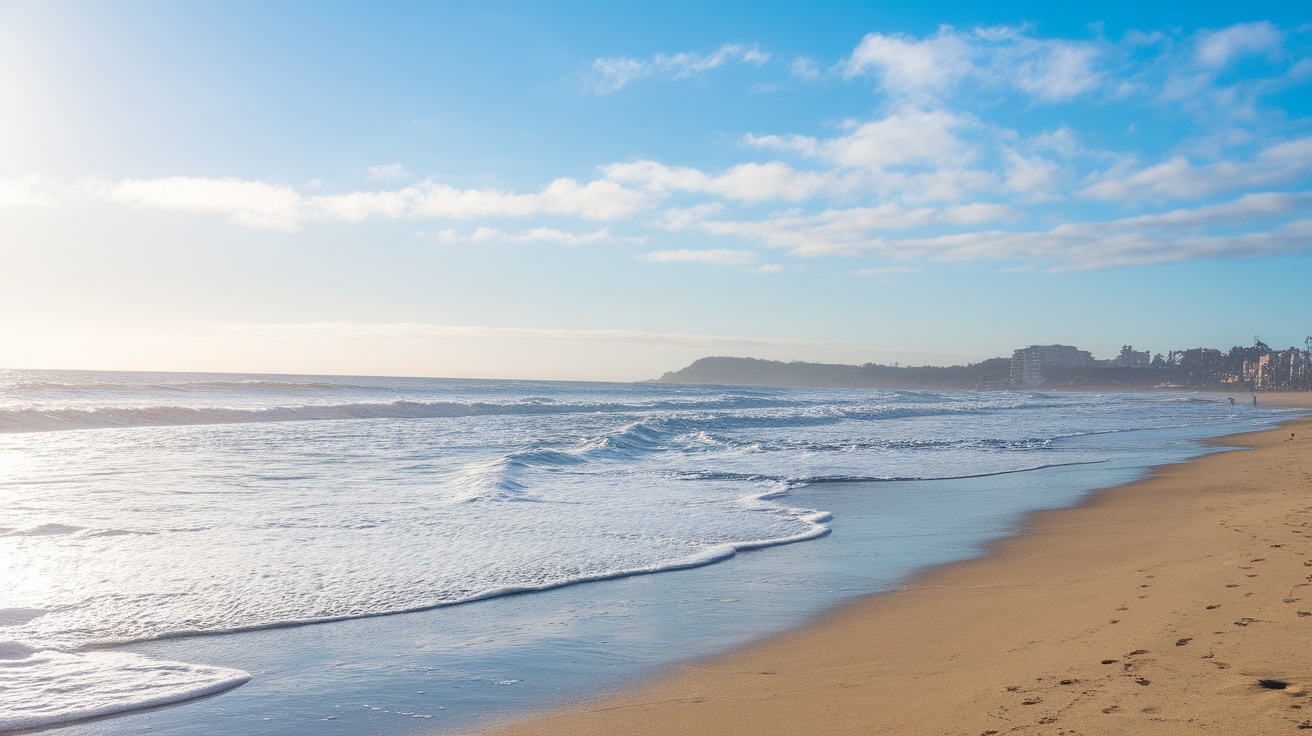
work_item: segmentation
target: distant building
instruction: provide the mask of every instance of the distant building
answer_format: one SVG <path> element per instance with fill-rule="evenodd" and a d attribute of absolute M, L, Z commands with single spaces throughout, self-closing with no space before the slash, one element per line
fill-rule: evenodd
<path fill-rule="evenodd" d="M 1014 350 L 1012 358 L 1010 376 L 1012 382 L 1027 385 L 1040 385 L 1046 380 L 1045 369 L 1052 368 L 1087 368 L 1095 366 L 1095 362 L 1090 352 L 1079 350 L 1073 346 L 1059 345 L 1051 345 L 1043 346 L 1035 345 L 1026 348 Z"/>
<path fill-rule="evenodd" d="M 1243 377 L 1252 384 L 1253 390 L 1269 390 L 1273 388 L 1275 383 L 1275 373 L 1270 354 L 1263 354 L 1255 361 L 1244 360 L 1242 366 Z"/>

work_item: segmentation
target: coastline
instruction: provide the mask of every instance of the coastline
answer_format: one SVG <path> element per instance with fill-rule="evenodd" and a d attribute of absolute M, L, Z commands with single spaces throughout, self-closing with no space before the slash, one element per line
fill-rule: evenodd
<path fill-rule="evenodd" d="M 1301 654 L 1312 648 L 1312 421 L 1302 417 L 1274 429 L 1219 438 L 1209 444 L 1246 450 L 1216 453 L 1156 469 L 1144 480 L 1096 492 L 1080 506 L 1033 513 L 1019 535 L 994 543 L 983 557 L 929 569 L 900 589 L 846 604 L 802 627 L 718 656 L 690 662 L 617 695 L 494 727 L 491 734 L 886 733 L 994 734 L 1021 731 L 1032 733 L 1277 733 L 1312 728 L 1312 667 Z M 1312 395 L 1264 394 L 1263 403 L 1309 408 Z"/>

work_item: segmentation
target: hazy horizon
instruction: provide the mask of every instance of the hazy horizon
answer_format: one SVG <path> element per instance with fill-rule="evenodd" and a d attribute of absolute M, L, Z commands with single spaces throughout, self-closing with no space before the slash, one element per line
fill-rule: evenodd
<path fill-rule="evenodd" d="M 712 354 L 810 362 L 950 365 L 1008 356 L 1015 347 L 1063 342 L 1111 358 L 1124 343 L 1152 351 L 1251 344 L 1255 332 L 1272 347 L 1300 346 L 1312 328 L 1301 302 L 1312 267 L 1312 15 L 1291 3 L 1207 7 L 1114 3 L 1080 9 L 1030 3 L 808 9 L 743 3 L 626 8 L 594 3 L 358 6 L 298 3 L 0 2 L 0 366 L 13 368 L 643 381 Z"/>

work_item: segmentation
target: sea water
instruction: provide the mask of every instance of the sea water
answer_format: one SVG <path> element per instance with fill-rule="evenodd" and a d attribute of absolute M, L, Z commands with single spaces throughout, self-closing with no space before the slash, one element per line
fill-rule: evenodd
<path fill-rule="evenodd" d="M 528 703 L 547 703 L 787 625 L 843 597 L 888 588 L 918 566 L 968 556 L 1030 509 L 1073 503 L 1085 491 L 1202 451 L 1192 440 L 1271 424 L 1284 413 L 1194 395 L 899 391 L 248 375 L 0 371 L 0 731 L 43 727 L 188 701 L 193 704 L 75 727 L 88 732 L 293 733 L 313 722 L 354 732 L 396 732 L 395 715 L 436 728 L 465 728 Z M 714 565 L 747 550 L 771 548 L 748 564 Z M 386 702 L 388 688 L 408 690 L 411 697 L 389 707 Z M 847 540 L 840 546 L 820 540 L 833 529 Z M 610 586 L 561 586 L 602 579 Z"/>

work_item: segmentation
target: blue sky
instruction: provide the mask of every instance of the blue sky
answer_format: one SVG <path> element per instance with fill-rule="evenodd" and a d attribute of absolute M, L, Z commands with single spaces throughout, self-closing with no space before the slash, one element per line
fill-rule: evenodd
<path fill-rule="evenodd" d="M 0 366 L 303 372 L 630 380 L 651 377 L 708 353 L 847 362 L 952 363 L 991 357 L 1031 343 L 1068 342 L 1107 357 L 1126 342 L 1151 351 L 1263 341 L 1285 347 L 1312 333 L 1306 294 L 1312 265 L 1312 14 L 1302 4 L 1108 4 L 1074 9 L 1034 3 L 841 4 L 823 8 L 772 4 L 430 3 L 89 3 L 0 1 Z"/>

